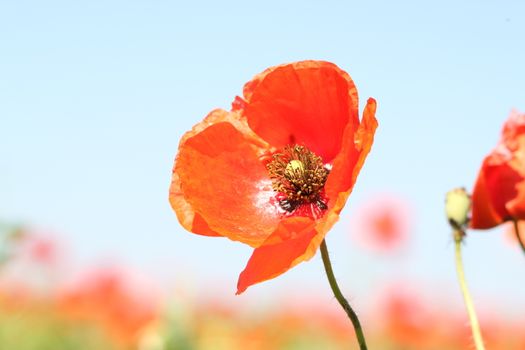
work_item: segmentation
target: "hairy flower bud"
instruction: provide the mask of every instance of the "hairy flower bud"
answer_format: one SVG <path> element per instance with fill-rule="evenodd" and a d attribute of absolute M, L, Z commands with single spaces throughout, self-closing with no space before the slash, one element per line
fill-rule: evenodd
<path fill-rule="evenodd" d="M 446 194 L 446 205 L 445 203 L 446 214 L 450 224 L 456 229 L 463 229 L 469 221 L 469 214 L 471 206 L 471 200 L 469 195 L 464 188 L 457 188 L 450 191 Z"/>

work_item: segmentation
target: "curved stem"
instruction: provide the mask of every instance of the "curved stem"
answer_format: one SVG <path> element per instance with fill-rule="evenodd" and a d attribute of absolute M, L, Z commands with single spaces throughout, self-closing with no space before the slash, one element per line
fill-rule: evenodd
<path fill-rule="evenodd" d="M 357 315 L 343 295 L 340 290 L 333 272 L 327 248 L 325 240 L 323 238 L 320 248 L 323 262 L 324 266 L 330 286 L 336 298 L 350 319 L 353 325 L 360 348 L 360 350 L 367 350 L 367 347 L 365 339 L 362 328 Z"/>
<path fill-rule="evenodd" d="M 518 220 L 513 220 L 515 233 L 516 233 L 517 239 L 523 252 L 525 253 L 525 244 L 520 234 Z"/>
<path fill-rule="evenodd" d="M 460 231 L 457 231 L 454 238 L 455 242 L 455 257 L 457 274 L 470 322 L 471 328 L 476 350 L 485 350 L 480 328 L 473 302 L 470 295 L 466 282 L 463 266 L 461 252 L 461 245 L 464 232 Z"/>

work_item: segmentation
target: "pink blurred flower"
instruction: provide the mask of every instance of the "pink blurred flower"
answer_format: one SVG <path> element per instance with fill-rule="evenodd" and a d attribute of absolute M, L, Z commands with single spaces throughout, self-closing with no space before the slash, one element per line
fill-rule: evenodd
<path fill-rule="evenodd" d="M 378 251 L 385 252 L 390 252 L 398 250 L 406 244 L 411 228 L 411 211 L 409 205 L 401 197 L 389 194 L 381 194 L 373 197 L 355 211 L 352 219 L 351 230 L 352 236 L 365 247 Z"/>
<path fill-rule="evenodd" d="M 3 285 L 23 285 L 34 293 L 42 296 L 52 294 L 56 287 L 57 281 L 64 272 L 69 266 L 66 260 L 65 250 L 62 243 L 55 235 L 45 231 L 30 229 L 24 229 L 13 243 L 9 250 L 8 257 L 4 262 L 0 276 L 0 283 Z"/>
<path fill-rule="evenodd" d="M 48 236 L 36 236 L 28 236 L 24 239 L 25 243 L 25 247 L 26 253 L 29 259 L 33 262 L 38 264 L 49 265 L 53 265 L 57 263 L 60 258 L 60 249 L 56 240 Z"/>
<path fill-rule="evenodd" d="M 65 264 L 67 259 L 67 251 L 64 242 L 63 237 L 52 232 L 45 230 L 29 228 L 25 228 L 18 234 L 11 259 L 15 262 L 34 267 L 37 266 L 54 270 Z"/>

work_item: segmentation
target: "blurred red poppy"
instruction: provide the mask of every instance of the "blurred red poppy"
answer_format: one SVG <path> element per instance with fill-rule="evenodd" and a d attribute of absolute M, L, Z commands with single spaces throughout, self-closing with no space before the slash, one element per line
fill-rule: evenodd
<path fill-rule="evenodd" d="M 245 269 L 239 277 L 237 293 L 242 293 L 249 286 L 275 277 L 314 255 L 328 231 L 338 219 L 338 215 L 344 206 L 372 144 L 377 122 L 375 118 L 376 102 L 370 98 L 364 110 L 363 119 L 359 122 L 357 90 L 349 75 L 331 63 L 320 61 L 303 61 L 269 68 L 244 85 L 243 98 L 237 96 L 230 111 L 215 110 L 182 137 L 174 166 L 169 196 L 171 205 L 183 227 L 194 233 L 210 236 L 221 236 L 250 245 L 255 249 Z"/>
<path fill-rule="evenodd" d="M 24 240 L 27 246 L 26 248 L 28 252 L 30 259 L 37 263 L 47 265 L 53 265 L 58 263 L 60 256 L 59 242 L 51 237 L 47 236 L 38 236 L 28 235 Z"/>
<path fill-rule="evenodd" d="M 518 220 L 525 219 L 525 114 L 521 114 L 516 111 L 512 111 L 502 130 L 502 136 L 497 146 L 483 161 L 474 189 L 472 197 L 472 216 L 470 224 L 471 228 L 480 229 L 486 229 L 494 227 L 508 220 Z"/>
<path fill-rule="evenodd" d="M 443 293 L 439 296 L 434 296 L 430 299 L 426 292 L 404 281 L 390 286 L 381 292 L 377 298 L 378 302 L 377 315 L 378 325 L 382 327 L 387 339 L 397 345 L 398 349 L 456 349 L 465 348 L 463 344 L 465 339 L 469 339 L 470 335 L 465 330 L 465 320 L 461 317 L 459 326 L 457 326 L 458 318 L 450 307 L 446 309 L 450 302 L 448 298 L 442 299 Z"/>
<path fill-rule="evenodd" d="M 106 268 L 93 271 L 86 275 L 82 276 L 72 284 L 65 286 L 59 297 L 59 304 L 63 313 L 73 319 L 93 322 L 104 329 L 118 342 L 129 345 L 137 343 L 142 332 L 159 319 L 160 315 L 159 306 L 154 294 L 142 280 L 136 280 L 130 275 L 119 269 L 113 268 Z"/>
<path fill-rule="evenodd" d="M 351 231 L 352 235 L 363 245 L 373 250 L 384 252 L 394 252 L 398 251 L 405 246 L 411 227 L 411 209 L 407 202 L 398 196 L 387 194 L 380 194 L 368 200 L 354 212 Z"/>

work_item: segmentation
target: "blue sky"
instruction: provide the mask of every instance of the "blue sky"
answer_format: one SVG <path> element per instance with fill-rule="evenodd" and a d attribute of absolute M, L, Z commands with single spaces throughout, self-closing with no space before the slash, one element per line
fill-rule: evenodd
<path fill-rule="evenodd" d="M 81 264 L 113 259 L 140 269 L 166 284 L 190 284 L 199 292 L 212 284 L 216 293 L 233 297 L 237 276 L 250 255 L 250 248 L 222 239 L 207 239 L 183 232 L 167 202 L 172 163 L 182 134 L 215 107 L 227 108 L 249 79 L 269 66 L 304 59 L 322 59 L 336 63 L 354 78 L 362 103 L 370 96 L 377 99 L 379 127 L 375 144 L 340 221 L 327 239 L 342 286 L 361 304 L 378 287 L 399 279 L 418 282 L 428 287 L 448 286 L 455 303 L 461 300 L 455 289 L 452 245 L 443 212 L 444 192 L 455 186 L 471 188 L 483 156 L 496 144 L 502 124 L 512 107 L 524 111 L 525 5 L 518 1 L 411 2 L 363 1 L 212 2 L 124 1 L 58 2 L 14 1 L 0 3 L 0 218 L 47 228 L 64 236 Z M 362 251 L 349 240 L 347 231 L 352 210 L 370 196 L 382 192 L 397 193 L 413 203 L 415 227 L 410 251 L 402 258 L 393 260 Z M 525 256 L 505 243 L 499 230 L 470 233 L 465 253 L 467 274 L 475 297 L 514 304 L 525 291 L 525 280 L 513 277 L 523 275 Z M 277 279 L 252 288 L 235 300 L 270 298 L 281 293 L 302 293 L 305 286 L 329 295 L 319 256 Z"/>

